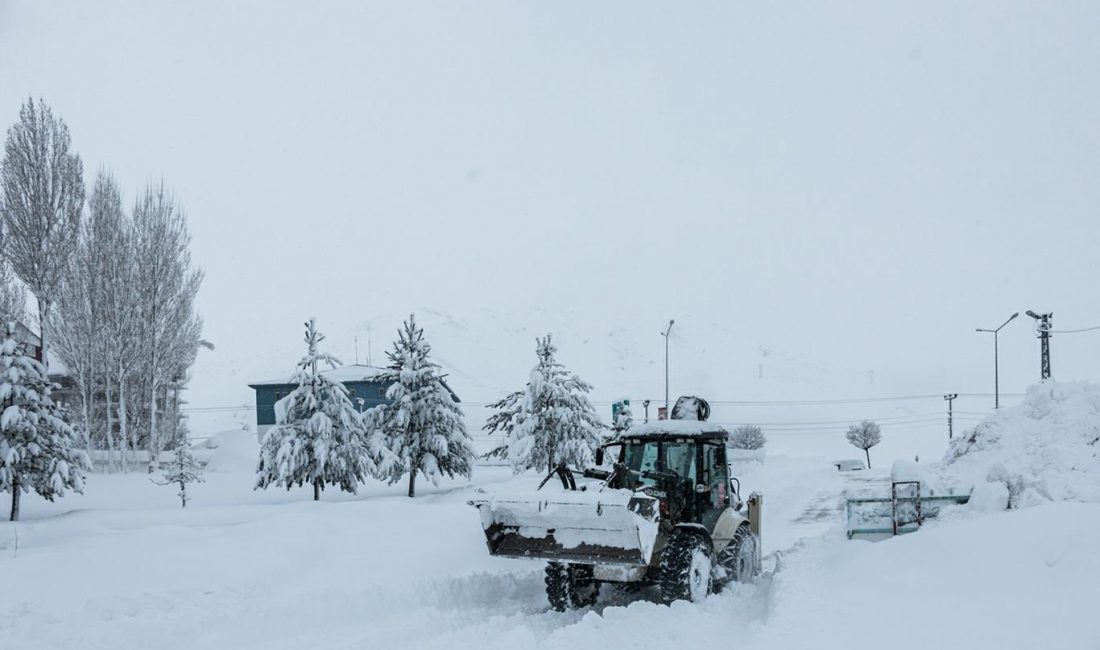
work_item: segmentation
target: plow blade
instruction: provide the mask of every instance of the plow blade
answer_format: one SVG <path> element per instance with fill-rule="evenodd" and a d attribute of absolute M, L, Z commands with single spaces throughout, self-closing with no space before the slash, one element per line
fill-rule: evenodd
<path fill-rule="evenodd" d="M 536 493 L 520 495 L 499 495 L 469 501 L 479 510 L 490 554 L 494 556 L 537 559 L 586 564 L 614 564 L 630 566 L 644 566 L 649 564 L 657 534 L 658 501 L 648 496 L 616 490 L 592 493 L 582 492 L 559 494 L 549 497 Z"/>

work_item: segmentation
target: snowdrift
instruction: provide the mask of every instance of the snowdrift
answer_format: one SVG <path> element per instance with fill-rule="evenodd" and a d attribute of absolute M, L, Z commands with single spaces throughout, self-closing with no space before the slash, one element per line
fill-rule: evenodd
<path fill-rule="evenodd" d="M 238 429 L 219 432 L 194 448 L 195 457 L 206 461 L 205 470 L 215 472 L 240 471 L 254 471 L 259 457 L 259 446 L 254 433 Z"/>
<path fill-rule="evenodd" d="M 1048 501 L 1100 502 L 1100 386 L 1085 382 L 1060 383 L 1048 381 L 1030 387 L 1022 404 L 1002 409 L 990 416 L 973 429 L 953 441 L 945 456 L 942 479 L 946 484 L 962 487 L 974 486 L 976 496 L 987 497 L 992 492 L 1003 492 L 1013 507 L 1029 506 Z"/>

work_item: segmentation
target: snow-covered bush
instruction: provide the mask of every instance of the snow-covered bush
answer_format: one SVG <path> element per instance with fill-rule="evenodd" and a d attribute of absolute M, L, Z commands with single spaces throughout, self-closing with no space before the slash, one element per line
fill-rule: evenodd
<path fill-rule="evenodd" d="M 1003 485 L 1009 508 L 1023 507 L 1053 500 L 1100 502 L 1100 386 L 1086 382 L 1059 382 L 1047 381 L 1029 387 L 1022 404 L 997 410 L 972 430 L 953 440 L 945 457 L 941 481 L 964 489 L 990 482 Z"/>
<path fill-rule="evenodd" d="M 730 447 L 734 449 L 753 450 L 761 449 L 765 447 L 767 440 L 760 426 L 754 425 L 740 425 L 733 430 L 730 437 Z"/>
<path fill-rule="evenodd" d="M 380 448 L 375 427 L 365 427 L 363 416 L 352 403 L 344 386 L 318 371 L 322 363 L 334 368 L 339 364 L 335 358 L 318 350 L 318 345 L 325 337 L 316 330 L 314 319 L 310 319 L 306 324 L 307 355 L 300 361 L 294 378 L 297 388 L 275 405 L 277 424 L 268 430 L 261 445 L 256 484 L 257 489 L 274 485 L 286 487 L 312 485 L 315 500 L 319 500 L 321 491 L 327 485 L 338 485 L 342 490 L 354 493 L 359 483 L 377 472 L 376 455 Z"/>
<path fill-rule="evenodd" d="M 505 440 L 487 455 L 509 459 L 516 473 L 529 469 L 552 469 L 558 464 L 584 466 L 590 463 L 601 433 L 605 429 L 588 397 L 591 386 L 564 368 L 555 358 L 556 348 L 549 335 L 537 341 L 537 363 L 524 390 L 513 393 L 488 407 L 496 410 L 483 428 L 490 433 L 504 432 Z"/>
<path fill-rule="evenodd" d="M 414 316 L 410 315 L 399 332 L 393 350 L 387 354 L 392 366 L 386 373 L 379 375 L 378 381 L 389 384 L 386 395 L 393 402 L 372 409 L 379 412 L 388 457 L 379 470 L 392 483 L 399 481 L 405 474 L 409 475 L 408 497 L 415 497 L 415 482 L 418 472 L 437 485 L 441 476 L 471 477 L 474 454 L 461 409 L 444 383 L 441 367 L 430 358 L 431 345 L 423 338 L 423 330 L 416 325 Z"/>
<path fill-rule="evenodd" d="M 857 424 L 850 425 L 846 435 L 847 441 L 855 447 L 865 451 L 867 462 L 867 467 L 871 469 L 871 464 L 869 456 L 869 449 L 881 442 L 881 430 L 878 424 L 868 420 L 865 420 Z"/>

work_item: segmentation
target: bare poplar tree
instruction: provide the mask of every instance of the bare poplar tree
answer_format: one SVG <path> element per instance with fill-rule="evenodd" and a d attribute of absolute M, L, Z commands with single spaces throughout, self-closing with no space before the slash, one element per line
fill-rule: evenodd
<path fill-rule="evenodd" d="M 26 293 L 25 288 L 15 276 L 10 265 L 5 256 L 0 256 L 0 328 L 10 322 L 25 323 L 26 315 Z"/>
<path fill-rule="evenodd" d="M 105 332 L 103 353 L 105 358 L 104 375 L 107 429 L 112 431 L 117 418 L 119 433 L 120 460 L 124 468 L 128 467 L 125 451 L 127 446 L 132 454 L 138 449 L 136 430 L 130 426 L 128 395 L 133 384 L 133 378 L 142 356 L 142 345 L 134 252 L 135 247 L 132 221 L 123 212 L 120 193 L 113 179 L 102 210 L 94 211 L 88 236 L 94 241 L 93 246 L 102 256 L 99 266 L 101 274 L 99 283 L 104 305 L 102 327 Z"/>
<path fill-rule="evenodd" d="M 84 428 L 90 439 L 95 428 L 92 421 L 97 391 L 104 396 L 103 411 L 106 415 L 103 437 L 108 453 L 108 470 L 112 467 L 115 448 L 113 420 L 111 414 L 112 381 L 115 377 L 110 364 L 109 350 L 114 339 L 112 327 L 113 317 L 110 300 L 113 293 L 125 291 L 128 278 L 116 276 L 115 269 L 129 267 L 123 230 L 126 226 L 118 186 L 109 172 L 101 171 L 97 175 L 89 201 L 89 215 L 82 228 L 81 235 L 71 267 L 62 284 L 58 304 L 50 319 L 50 328 L 55 334 L 55 351 L 72 373 L 81 396 L 82 406 L 81 415 Z"/>
<path fill-rule="evenodd" d="M 0 213 L 5 229 L 4 248 L 16 274 L 36 297 L 44 364 L 47 363 L 48 336 L 47 331 L 48 316 L 55 301 L 69 261 L 77 246 L 82 206 L 84 202 L 83 166 L 79 156 L 70 152 L 71 139 L 64 121 L 55 117 L 44 101 L 29 99 L 21 108 L 19 121 L 8 130 L 4 157 L 0 167 Z"/>
<path fill-rule="evenodd" d="M 47 316 L 48 329 L 53 333 L 53 351 L 69 370 L 81 398 L 80 428 L 90 441 L 90 426 L 89 409 L 92 399 L 93 350 L 97 339 L 96 327 L 97 319 L 91 285 L 95 270 L 91 263 L 87 241 L 81 240 L 71 262 L 70 271 L 63 280 L 56 295 L 56 303 Z"/>
<path fill-rule="evenodd" d="M 171 382 L 182 381 L 186 368 L 190 366 L 200 344 L 201 320 L 194 314 L 194 301 L 203 278 L 201 271 L 192 268 L 189 249 L 190 237 L 185 218 L 175 199 L 162 183 L 147 186 L 138 199 L 133 210 L 135 286 L 138 292 L 138 310 L 143 354 L 141 383 L 146 404 L 149 449 L 155 462 L 162 446 L 158 428 L 158 395 Z"/>

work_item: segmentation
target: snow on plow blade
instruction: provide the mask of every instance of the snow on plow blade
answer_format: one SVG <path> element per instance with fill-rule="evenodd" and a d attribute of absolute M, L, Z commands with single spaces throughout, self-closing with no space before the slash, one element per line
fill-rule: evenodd
<path fill-rule="evenodd" d="M 536 493 L 517 495 L 494 495 L 468 502 L 479 510 L 490 554 L 495 556 L 540 559 L 577 563 L 640 566 L 649 564 L 657 534 L 658 501 L 654 498 L 624 490 L 609 490 L 598 492 L 569 492 L 546 496 Z"/>

